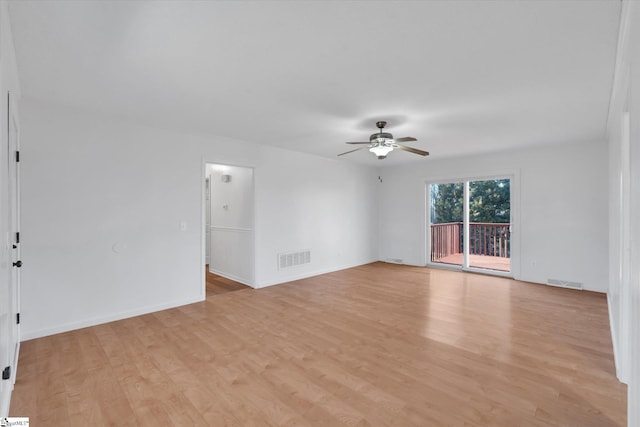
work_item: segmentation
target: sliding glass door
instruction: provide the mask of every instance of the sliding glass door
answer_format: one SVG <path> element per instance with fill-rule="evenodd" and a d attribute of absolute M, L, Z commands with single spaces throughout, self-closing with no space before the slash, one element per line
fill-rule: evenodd
<path fill-rule="evenodd" d="M 497 179 L 471 180 L 429 184 L 430 258 L 431 263 L 455 265 L 466 268 L 505 272 L 511 272 L 511 178 L 498 178 Z"/>
<path fill-rule="evenodd" d="M 430 198 L 431 262 L 455 265 L 463 266 L 464 240 L 464 233 L 463 221 L 464 213 L 464 183 L 457 182 L 455 183 L 433 184 L 429 188 Z"/>

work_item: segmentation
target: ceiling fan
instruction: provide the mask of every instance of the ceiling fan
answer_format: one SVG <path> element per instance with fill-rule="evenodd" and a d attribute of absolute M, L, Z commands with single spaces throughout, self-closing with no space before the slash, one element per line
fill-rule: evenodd
<path fill-rule="evenodd" d="M 412 137 L 393 138 L 393 134 L 382 132 L 387 123 L 386 121 L 379 121 L 375 123 L 379 130 L 379 132 L 371 135 L 369 142 L 345 142 L 348 144 L 367 144 L 369 147 L 362 147 L 339 154 L 338 156 L 340 156 L 360 150 L 365 148 L 369 148 L 369 151 L 375 154 L 378 159 L 385 159 L 389 152 L 398 149 L 425 156 L 429 155 L 428 152 L 403 145 L 399 143 L 402 142 L 417 141 L 417 139 Z"/>

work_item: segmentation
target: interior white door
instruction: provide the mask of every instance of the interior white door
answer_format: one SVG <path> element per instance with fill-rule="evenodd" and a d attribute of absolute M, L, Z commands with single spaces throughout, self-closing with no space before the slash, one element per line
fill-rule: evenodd
<path fill-rule="evenodd" d="M 8 374 L 3 375 L 3 379 L 8 375 L 11 388 L 15 382 L 20 342 L 20 272 L 22 264 L 20 256 L 20 191 L 19 168 L 19 131 L 17 109 L 9 92 L 8 99 L 8 142 L 9 154 L 8 158 L 9 208 L 9 229 L 10 271 L 10 284 L 9 288 L 10 302 L 10 314 L 9 318 L 10 324 L 9 363 L 10 369 Z"/>
<path fill-rule="evenodd" d="M 19 124 L 16 107 L 10 93 L 7 93 L 7 114 L 6 121 L 7 127 L 2 126 L 3 132 L 1 139 L 4 160 L 1 165 L 2 175 L 0 192 L 2 199 L 7 201 L 0 216 L 2 228 L 6 235 L 2 250 L 3 257 L 2 266 L 6 278 L 0 281 L 0 372 L 1 376 L 0 387 L 0 417 L 8 416 L 10 397 L 15 382 L 20 340 L 19 310 L 20 304 L 20 271 L 21 263 L 20 258 L 19 229 L 20 207 L 19 192 Z"/>

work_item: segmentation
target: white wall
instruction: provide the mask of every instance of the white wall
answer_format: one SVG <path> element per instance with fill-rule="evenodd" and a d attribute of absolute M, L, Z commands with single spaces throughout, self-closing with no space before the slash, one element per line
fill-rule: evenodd
<path fill-rule="evenodd" d="M 211 212 L 211 221 L 214 226 L 229 228 L 252 229 L 253 225 L 254 210 L 253 201 L 254 197 L 253 192 L 253 169 L 245 167 L 228 165 L 208 165 L 211 179 L 210 183 L 215 200 L 212 201 Z M 230 176 L 228 183 L 222 180 L 223 175 Z"/>
<path fill-rule="evenodd" d="M 377 259 L 377 173 L 374 169 L 209 135 L 197 135 L 144 127 L 109 119 L 95 114 L 24 99 L 20 106 L 23 124 L 23 219 L 23 337 L 31 338 L 204 299 L 203 182 L 204 162 L 255 166 L 255 286 L 259 287 L 314 274 L 367 263 Z M 298 247 L 310 248 L 314 253 L 313 262 L 293 272 L 276 270 L 276 253 Z M 182 221 L 187 222 L 187 231 L 179 230 Z"/>
<path fill-rule="evenodd" d="M 211 190 L 210 207 L 211 220 L 210 231 L 211 241 L 209 270 L 212 272 L 252 286 L 254 282 L 254 189 L 254 176 L 252 168 L 229 165 L 209 165 L 207 167 Z M 223 181 L 222 176 L 229 176 L 228 181 Z"/>
<path fill-rule="evenodd" d="M 640 426 L 640 220 L 640 136 L 640 24 L 640 3 L 624 0 L 622 10 L 621 23 L 613 91 L 608 124 L 609 157 L 610 249 L 610 282 L 608 292 L 612 334 L 616 356 L 616 366 L 619 379 L 628 383 L 628 426 Z M 627 160 L 630 170 L 628 200 L 620 192 L 620 182 L 624 172 L 623 164 Z M 629 115 L 629 145 L 628 152 L 624 148 L 622 131 L 625 113 Z M 625 215 L 629 216 L 630 222 L 626 227 L 623 220 Z M 625 261 L 625 254 L 628 250 L 629 263 Z"/>
<path fill-rule="evenodd" d="M 14 350 L 7 327 L 13 328 L 15 317 L 11 305 L 11 292 L 9 288 L 12 265 L 11 253 L 7 241 L 9 237 L 10 229 L 8 212 L 9 198 L 7 176 L 8 155 L 7 122 L 7 92 L 11 92 L 15 100 L 19 99 L 20 91 L 13 43 L 9 20 L 7 4 L 5 1 L 0 1 L 0 142 L 0 234 L 2 241 L 0 248 L 0 371 L 9 364 Z M 8 415 L 10 397 L 12 388 L 12 379 L 0 382 L 0 418 Z M 15 374 L 15 366 L 12 373 Z"/>
<path fill-rule="evenodd" d="M 465 177 L 478 177 L 515 172 L 516 178 L 512 186 L 516 194 L 512 208 L 515 214 L 514 233 L 518 233 L 519 243 L 512 247 L 512 268 L 516 279 L 545 284 L 549 278 L 583 283 L 585 289 L 605 292 L 607 288 L 608 233 L 607 228 L 607 170 L 606 163 L 607 147 L 603 142 L 575 145 L 568 144 L 511 152 L 504 152 L 479 156 L 441 159 L 432 158 L 422 163 L 409 166 L 385 168 L 381 173 L 383 180 L 380 201 L 380 259 L 402 259 L 405 264 L 424 265 L 426 254 L 425 181 Z"/>
<path fill-rule="evenodd" d="M 263 154 L 263 162 L 284 165 L 280 167 L 256 169 L 256 205 L 263 208 L 258 211 L 255 224 L 257 247 L 269 248 L 256 257 L 256 270 L 259 275 L 259 285 L 264 286 L 284 280 L 292 280 L 308 275 L 307 271 L 318 274 L 378 259 L 378 172 L 374 169 L 367 169 L 365 173 L 357 167 L 335 167 L 335 161 L 311 156 L 299 156 L 296 152 L 267 150 Z M 304 249 L 311 249 L 311 264 L 277 271 L 277 257 L 279 253 L 296 251 Z"/>

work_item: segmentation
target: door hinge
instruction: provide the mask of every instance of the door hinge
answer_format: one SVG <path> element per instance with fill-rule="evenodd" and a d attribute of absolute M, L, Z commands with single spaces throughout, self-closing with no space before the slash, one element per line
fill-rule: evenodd
<path fill-rule="evenodd" d="M 20 313 L 16 313 L 16 323 L 19 324 L 20 324 Z"/>
<path fill-rule="evenodd" d="M 20 233 L 18 232 L 16 232 L 16 243 L 20 243 Z"/>
<path fill-rule="evenodd" d="M 20 162 L 20 152 L 18 151 L 17 150 L 15 156 L 16 162 Z"/>
<path fill-rule="evenodd" d="M 12 367 L 9 366 L 5 367 L 2 373 L 2 378 L 3 380 L 7 380 L 10 379 L 11 375 L 11 368 Z"/>

